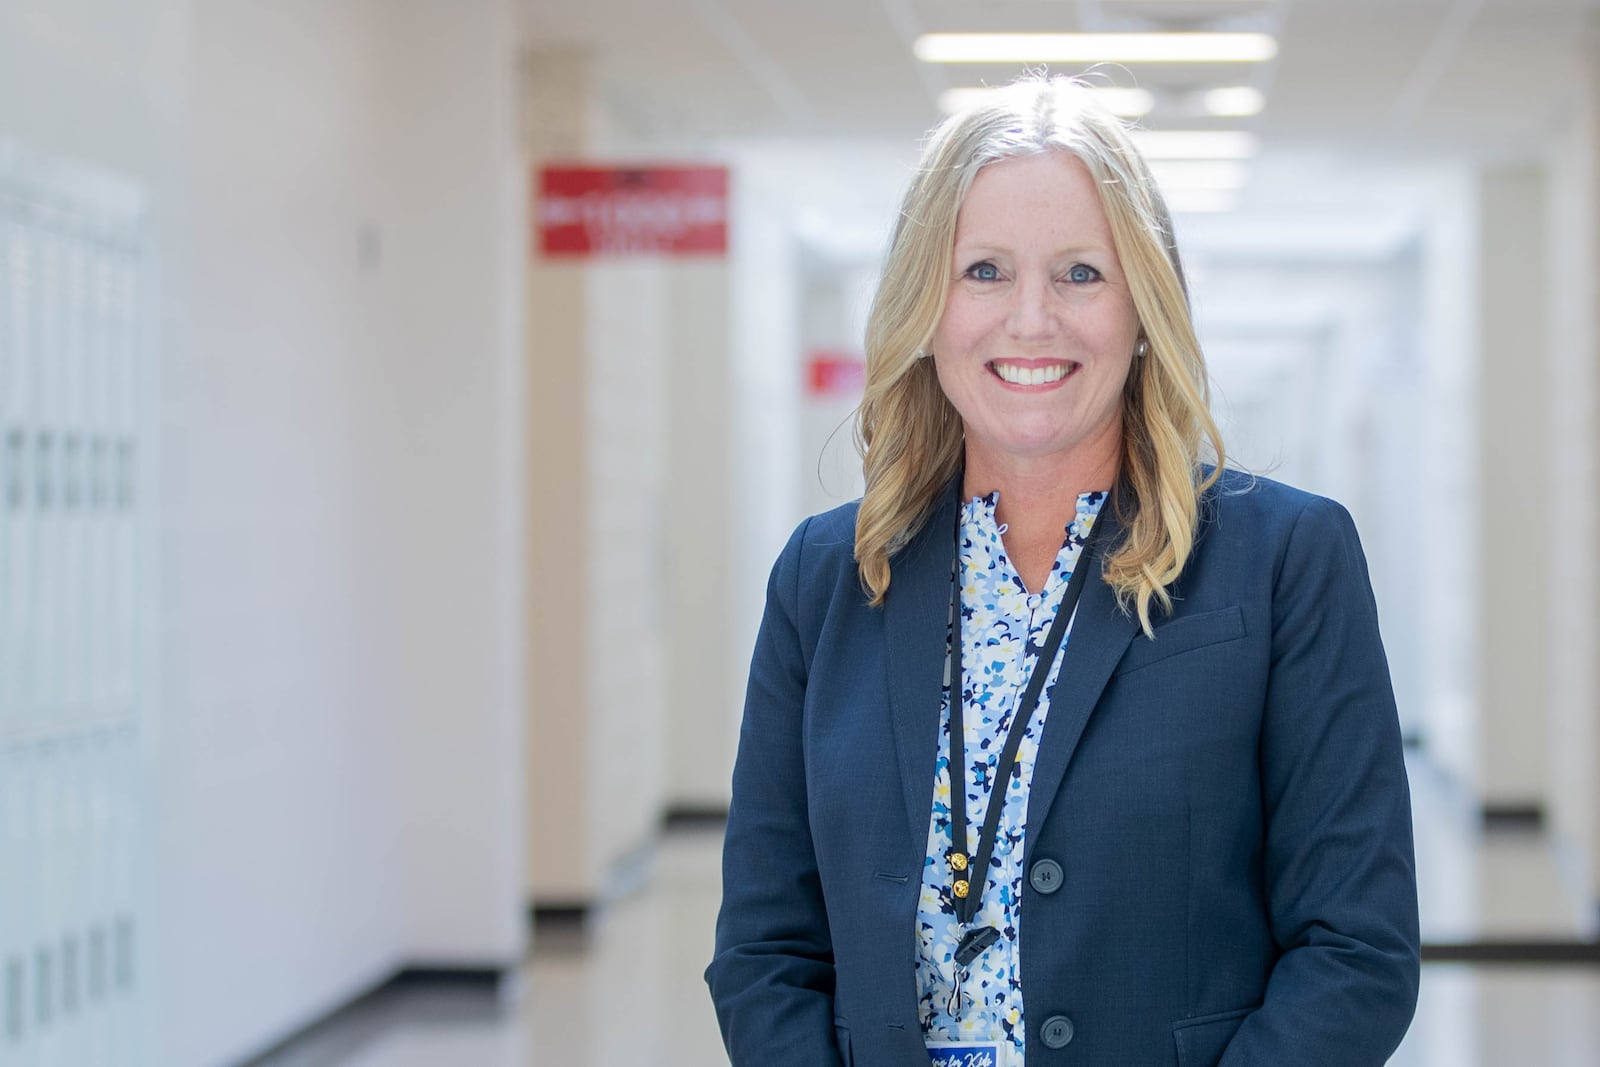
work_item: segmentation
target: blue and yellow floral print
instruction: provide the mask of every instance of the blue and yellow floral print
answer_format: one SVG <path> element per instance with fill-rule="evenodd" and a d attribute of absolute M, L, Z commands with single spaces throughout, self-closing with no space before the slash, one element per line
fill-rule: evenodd
<path fill-rule="evenodd" d="M 927 1040 L 1002 1040 L 1011 1043 L 1021 1063 L 1025 1041 L 1019 954 L 1025 823 L 1031 776 L 1048 709 L 1050 691 L 1061 665 L 1065 641 L 1021 741 L 1013 774 L 1004 793 L 1004 807 L 975 925 L 989 925 L 1001 932 L 1001 938 L 974 961 L 963 982 L 963 993 L 970 1001 L 958 1020 L 946 1010 L 954 974 L 953 954 L 959 938 L 946 853 L 950 848 L 949 692 L 944 693 L 932 809 L 918 914 L 916 975 L 922 1029 Z M 1012 719 L 1106 494 L 1097 492 L 1080 495 L 1075 516 L 1042 591 L 1030 595 L 1006 554 L 997 518 L 998 492 L 974 499 L 964 506 L 959 537 L 965 753 L 968 763 L 964 780 L 969 838 L 965 851 L 972 852 L 990 800 L 990 786 Z"/>

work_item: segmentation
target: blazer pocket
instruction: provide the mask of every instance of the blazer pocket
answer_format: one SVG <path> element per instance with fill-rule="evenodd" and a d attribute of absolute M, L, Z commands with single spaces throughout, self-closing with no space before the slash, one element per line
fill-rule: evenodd
<path fill-rule="evenodd" d="M 853 1067 L 849 1028 L 845 1020 L 841 1018 L 835 1018 L 834 1023 L 836 1045 L 844 1067 Z"/>
<path fill-rule="evenodd" d="M 1242 1023 L 1256 1008 L 1250 1007 L 1178 1021 L 1172 1025 L 1180 1067 L 1215 1067 Z"/>
<path fill-rule="evenodd" d="M 1244 637 L 1246 633 L 1241 610 L 1236 605 L 1178 619 L 1155 628 L 1153 639 L 1137 633 L 1114 672 L 1114 676 L 1126 674 L 1152 665 L 1172 656 Z"/>

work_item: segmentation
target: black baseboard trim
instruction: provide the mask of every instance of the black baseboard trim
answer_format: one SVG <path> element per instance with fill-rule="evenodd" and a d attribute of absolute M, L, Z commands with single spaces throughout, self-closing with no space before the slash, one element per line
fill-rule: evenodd
<path fill-rule="evenodd" d="M 1423 963 L 1454 962 L 1478 964 L 1567 964 L 1600 965 L 1600 942 L 1507 939 L 1456 943 L 1423 943 L 1422 957 Z"/>
<path fill-rule="evenodd" d="M 531 951 L 534 956 L 577 958 L 590 947 L 594 918 L 598 911 L 598 903 L 569 901 L 560 903 L 536 902 L 529 907 L 531 930 Z"/>
<path fill-rule="evenodd" d="M 298 1047 L 372 1009 L 386 999 L 402 993 L 420 990 L 447 990 L 458 993 L 482 993 L 487 1004 L 497 998 L 502 984 L 511 969 L 486 966 L 445 967 L 430 966 L 402 966 L 388 977 L 310 1020 L 266 1049 L 238 1063 L 235 1067 L 272 1067 L 281 1061 L 301 1062 L 293 1058 Z"/>
<path fill-rule="evenodd" d="M 1484 803 L 1481 808 L 1481 819 L 1484 830 L 1498 832 L 1540 833 L 1545 829 L 1545 815 L 1542 805 L 1535 803 Z"/>
<path fill-rule="evenodd" d="M 667 808 L 663 816 L 662 823 L 664 831 L 721 829 L 725 826 L 728 816 L 728 808 L 724 805 L 672 805 Z"/>
<path fill-rule="evenodd" d="M 447 988 L 460 991 L 479 990 L 488 993 L 497 992 L 505 974 L 504 970 L 488 967 L 456 967 L 419 966 L 402 968 L 379 990 L 424 988 L 435 989 Z"/>
<path fill-rule="evenodd" d="M 554 927 L 571 928 L 585 925 L 596 908 L 591 902 L 567 901 L 564 902 L 536 902 L 529 907 L 529 918 L 536 931 L 541 928 Z"/>

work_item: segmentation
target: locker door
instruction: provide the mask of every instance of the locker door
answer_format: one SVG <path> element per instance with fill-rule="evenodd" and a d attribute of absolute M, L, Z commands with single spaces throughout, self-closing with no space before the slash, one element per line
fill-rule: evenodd
<path fill-rule="evenodd" d="M 22 1067 L 111 1067 L 142 1062 L 142 937 L 148 760 L 150 663 L 154 589 L 149 540 L 155 517 L 145 488 L 156 365 L 148 344 L 153 248 L 142 193 L 128 181 L 0 144 L 0 870 L 7 872 L 0 914 L 0 1063 Z"/>

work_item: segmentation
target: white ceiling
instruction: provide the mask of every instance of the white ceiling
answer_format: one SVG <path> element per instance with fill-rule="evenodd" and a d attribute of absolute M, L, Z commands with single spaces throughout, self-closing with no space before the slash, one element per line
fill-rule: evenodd
<path fill-rule="evenodd" d="M 935 121 L 937 92 L 955 85 L 1002 82 L 1018 71 L 1012 66 L 922 64 L 912 57 L 909 43 L 922 32 L 964 30 L 1265 29 L 1279 36 L 1279 58 L 1261 66 L 1196 65 L 1103 70 L 1100 75 L 1118 84 L 1140 84 L 1171 105 L 1184 90 L 1219 84 L 1254 84 L 1267 91 L 1268 109 L 1252 123 L 1270 149 L 1312 145 L 1406 157 L 1447 153 L 1498 159 L 1526 157 L 1566 108 L 1584 48 L 1596 48 L 1584 28 L 1595 26 L 1599 0 L 525 0 L 523 32 L 530 43 L 588 49 L 601 97 L 614 117 L 640 137 L 687 139 L 753 135 L 856 135 L 913 139 Z M 1205 125 L 1158 108 L 1146 125 Z"/>
<path fill-rule="evenodd" d="M 1424 176 L 1450 164 L 1535 160 L 1572 107 L 1584 64 L 1600 64 L 1600 0 L 524 0 L 522 32 L 530 46 L 584 49 L 602 108 L 625 144 L 723 152 L 732 144 L 771 141 L 812 144 L 816 156 L 806 190 L 839 225 L 847 223 L 853 169 L 864 186 L 899 185 L 906 165 L 885 169 L 883 158 L 912 160 L 919 137 L 936 121 L 938 92 L 961 85 L 1004 82 L 1019 67 L 923 64 L 910 54 L 916 35 L 932 31 L 1205 29 L 1264 30 L 1279 38 L 1279 56 L 1268 64 L 1104 67 L 1095 76 L 1116 84 L 1142 86 L 1157 95 L 1157 108 L 1142 124 L 1154 128 L 1248 127 L 1262 142 L 1237 210 L 1222 230 L 1193 215 L 1187 247 L 1203 256 L 1211 244 L 1276 243 L 1348 258 L 1354 248 L 1384 253 L 1410 233 L 1429 196 Z M 1197 119 L 1186 104 L 1197 88 L 1251 84 L 1266 92 L 1266 109 L 1253 119 Z M 863 210 L 859 238 L 876 256 L 883 231 Z M 854 199 L 880 215 L 876 193 Z"/>

